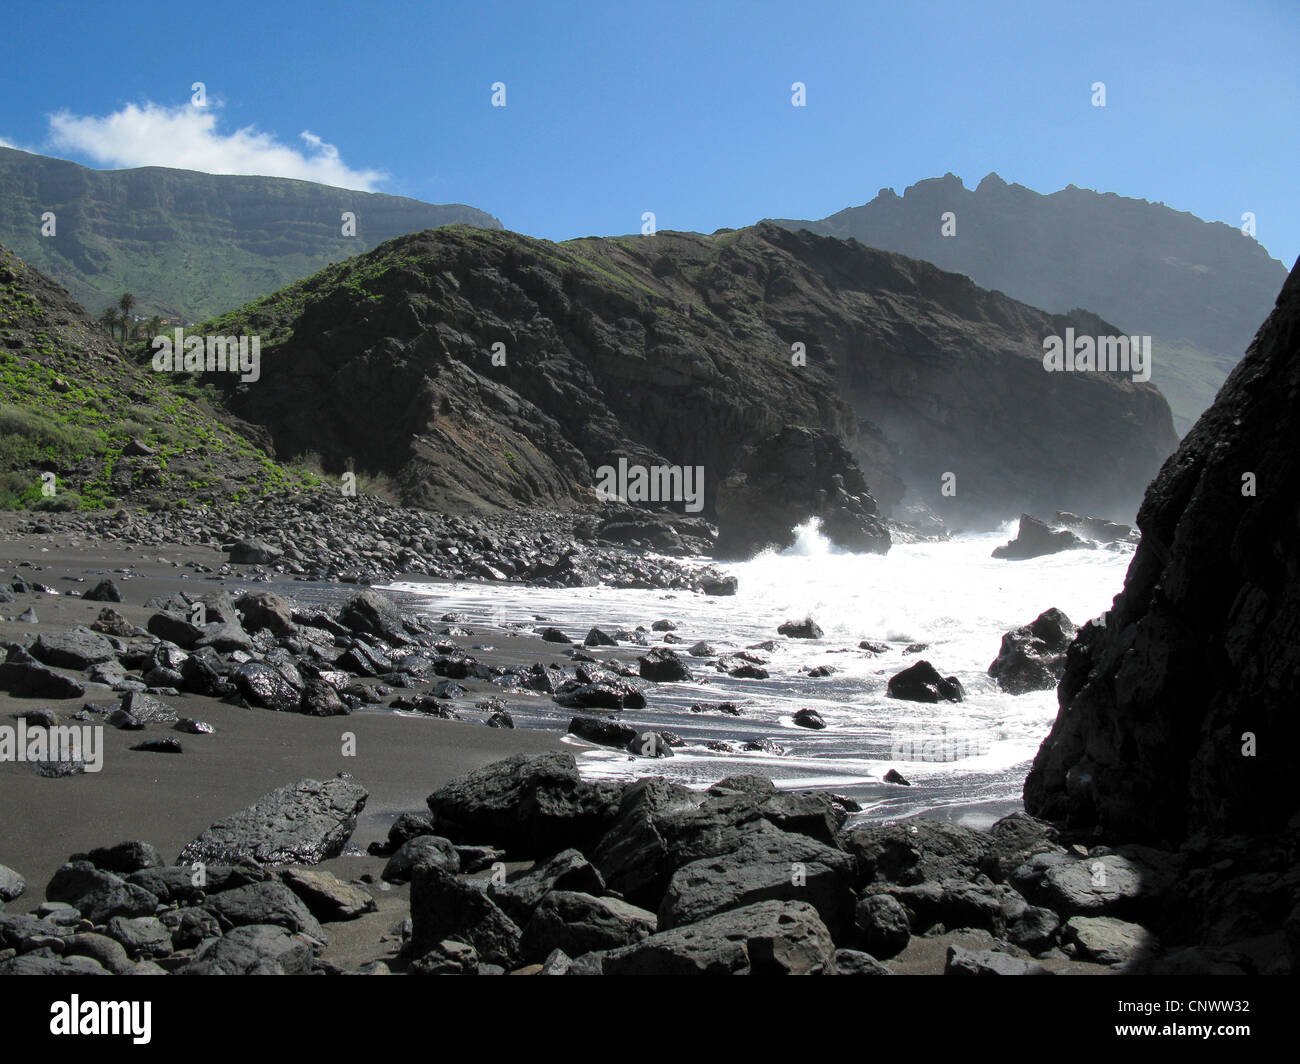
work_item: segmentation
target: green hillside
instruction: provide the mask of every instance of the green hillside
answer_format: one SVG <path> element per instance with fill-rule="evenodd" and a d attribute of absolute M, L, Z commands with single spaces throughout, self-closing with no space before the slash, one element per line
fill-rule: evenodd
<path fill-rule="evenodd" d="M 0 243 L 65 287 L 94 316 L 128 290 L 137 297 L 136 315 L 199 321 L 260 298 L 332 263 L 354 256 L 396 236 L 453 223 L 500 229 L 500 221 L 483 212 L 463 205 L 434 205 L 395 196 L 359 192 L 284 178 L 214 175 L 156 167 L 100 172 L 70 162 L 0 147 Z M 342 236 L 344 211 L 356 214 L 356 236 Z M 42 236 L 42 215 L 54 212 L 55 235 Z"/>

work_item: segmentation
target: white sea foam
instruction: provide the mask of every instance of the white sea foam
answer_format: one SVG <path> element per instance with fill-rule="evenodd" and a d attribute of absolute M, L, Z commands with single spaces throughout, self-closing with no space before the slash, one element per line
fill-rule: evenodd
<path fill-rule="evenodd" d="M 779 646 L 768 654 L 769 680 L 736 680 L 687 657 L 699 683 L 657 685 L 645 710 L 622 713 L 627 723 L 676 731 L 689 744 L 671 759 L 648 761 L 620 751 L 573 743 L 585 776 L 616 779 L 659 773 L 697 787 L 738 772 L 762 772 L 785 786 L 817 786 L 846 791 L 882 814 L 899 815 L 978 803 L 1017 803 L 1025 771 L 1056 716 L 1055 691 L 1013 696 L 1003 693 L 986 674 L 1004 634 L 1055 605 L 1078 625 L 1108 609 L 1123 580 L 1132 550 L 1078 550 L 1021 562 L 993 559 L 990 551 L 1014 535 L 1014 522 L 999 532 L 962 535 L 945 542 L 895 545 L 887 555 L 858 555 L 835 549 L 811 523 L 801 528 L 791 549 L 720 567 L 738 577 L 738 594 L 722 598 L 656 590 L 538 589 L 496 584 L 394 585 L 427 598 L 430 612 L 463 611 L 474 621 L 507 619 L 527 622 L 542 613 L 579 641 L 590 626 L 635 628 L 665 616 L 678 623 L 679 653 L 699 639 L 733 650 L 775 638 Z M 927 705 L 891 699 L 884 691 L 889 677 L 921 658 L 960 680 L 967 691 L 964 703 Z M 819 640 L 782 640 L 775 631 L 780 622 L 809 615 L 825 633 Z M 742 702 L 742 717 L 689 713 L 692 702 Z M 817 710 L 829 727 L 819 732 L 795 726 L 791 714 L 803 707 Z M 745 741 L 768 738 L 785 748 L 781 755 L 738 749 Z M 534 721 L 524 711 L 522 723 L 557 728 L 556 707 L 550 704 Z M 910 789 L 882 783 L 881 777 L 893 767 L 914 784 Z M 838 671 L 826 679 L 811 679 L 798 670 L 829 664 Z M 875 656 L 856 648 L 860 640 L 890 643 L 888 652 Z M 704 748 L 706 740 L 732 742 L 736 752 L 722 755 Z M 624 646 L 618 656 L 629 661 L 641 650 Z M 929 644 L 917 654 L 902 653 L 912 642 Z"/>

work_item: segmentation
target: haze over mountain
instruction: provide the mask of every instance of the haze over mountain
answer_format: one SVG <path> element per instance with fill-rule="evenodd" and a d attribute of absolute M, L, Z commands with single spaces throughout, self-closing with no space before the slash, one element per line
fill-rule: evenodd
<path fill-rule="evenodd" d="M 31 265 L 62 284 L 89 311 L 97 313 L 127 290 L 137 298 L 135 313 L 197 321 L 234 308 L 396 236 L 453 223 L 500 229 L 502 223 L 487 213 L 465 205 L 436 205 L 396 196 L 354 191 L 287 178 L 217 175 L 157 167 L 110 171 L 92 170 L 71 162 L 0 146 L 0 241 Z M 55 236 L 42 236 L 42 216 L 48 211 L 55 215 Z M 355 236 L 342 236 L 344 211 L 356 214 Z"/>
<path fill-rule="evenodd" d="M 784 226 L 848 239 L 935 263 L 1029 304 L 1058 314 L 1080 306 L 1101 315 L 1127 334 L 1152 335 L 1154 354 L 1152 380 L 1168 399 L 1181 435 L 1207 407 L 1270 310 L 1287 274 L 1286 267 L 1238 229 L 1156 203 L 1069 186 L 1047 196 L 989 174 L 971 191 L 952 173 L 909 186 L 901 197 L 886 187 L 872 201 L 816 221 L 778 220 Z M 953 236 L 942 235 L 944 212 L 955 214 Z"/>

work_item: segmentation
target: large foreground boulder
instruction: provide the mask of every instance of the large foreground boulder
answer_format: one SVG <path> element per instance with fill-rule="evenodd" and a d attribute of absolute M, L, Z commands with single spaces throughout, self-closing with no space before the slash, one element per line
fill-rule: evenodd
<path fill-rule="evenodd" d="M 846 853 L 805 836 L 784 832 L 764 821 L 731 852 L 690 862 L 674 872 L 659 911 L 659 927 L 664 930 L 697 922 L 720 912 L 770 900 L 799 901 L 810 903 L 833 933 L 841 934 L 851 926 L 853 918 L 853 861 Z"/>
<path fill-rule="evenodd" d="M 326 781 L 307 779 L 271 792 L 248 808 L 216 822 L 181 851 L 177 864 L 227 862 L 248 858 L 264 864 L 296 864 L 313 865 L 340 854 L 355 829 L 358 816 L 367 801 L 368 791 L 350 780 L 337 778 Z"/>
<path fill-rule="evenodd" d="M 518 755 L 483 767 L 450 782 L 427 799 L 437 833 L 456 843 L 487 844 L 504 849 L 513 856 L 543 858 L 572 846 L 584 852 L 602 837 L 617 813 L 621 785 L 581 781 L 574 758 L 565 752 L 536 755 Z"/>

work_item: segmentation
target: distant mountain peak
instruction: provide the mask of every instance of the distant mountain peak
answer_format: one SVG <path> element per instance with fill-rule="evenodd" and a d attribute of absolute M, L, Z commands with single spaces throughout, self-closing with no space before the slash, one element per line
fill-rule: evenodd
<path fill-rule="evenodd" d="M 951 172 L 911 184 L 901 197 L 887 189 L 867 204 L 842 210 L 820 220 L 784 220 L 780 224 L 840 238 L 930 261 L 946 270 L 966 274 L 982 287 L 1001 291 L 1035 307 L 1057 314 L 1083 306 L 1132 335 L 1152 335 L 1155 352 L 1154 381 L 1169 400 L 1180 432 L 1185 432 L 1206 407 L 1244 352 L 1258 322 L 1268 314 L 1287 275 L 1286 267 L 1233 227 L 1157 203 L 1068 185 L 1055 193 L 1042 194 L 990 172 L 971 191 Z M 955 235 L 942 234 L 936 210 L 956 212 Z"/>

